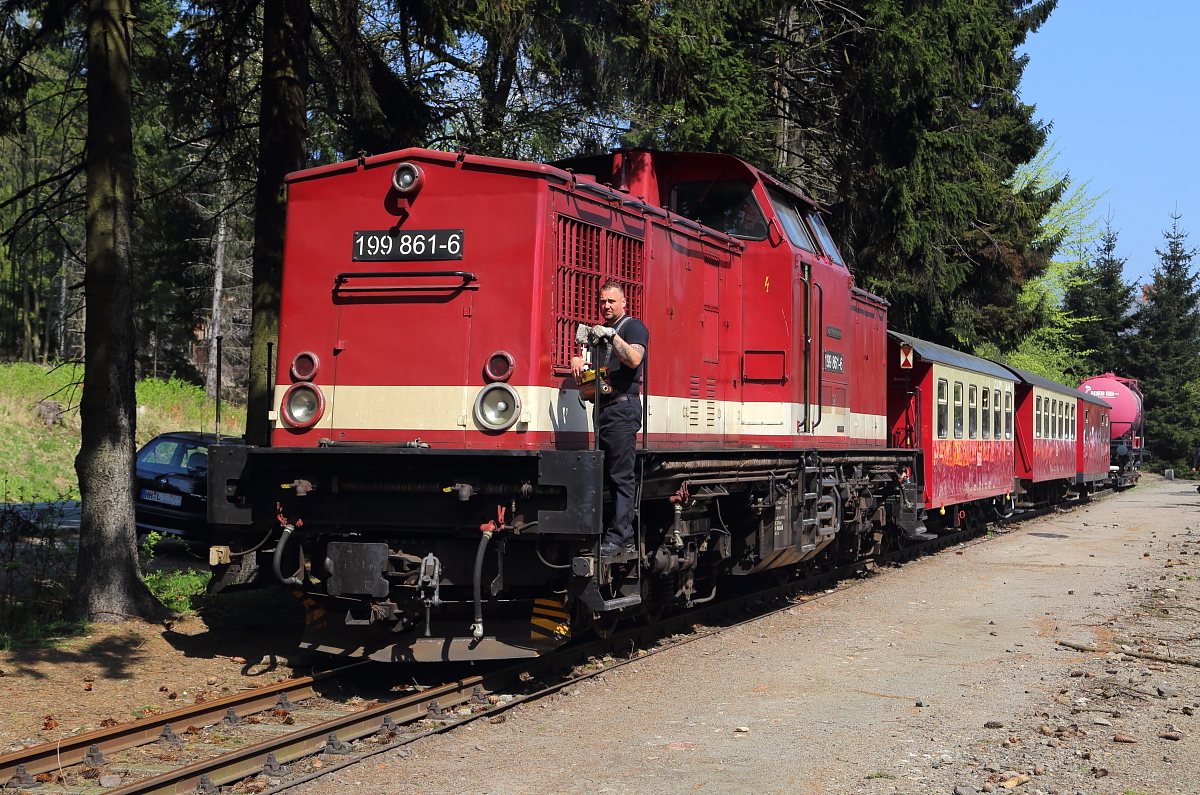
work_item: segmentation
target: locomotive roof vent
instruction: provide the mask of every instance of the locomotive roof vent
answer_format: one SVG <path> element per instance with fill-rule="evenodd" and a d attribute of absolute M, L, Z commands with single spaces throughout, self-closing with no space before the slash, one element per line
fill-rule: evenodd
<path fill-rule="evenodd" d="M 424 176 L 422 169 L 416 164 L 405 162 L 398 165 L 395 169 L 392 176 L 392 185 L 398 193 L 407 196 L 415 195 L 420 189 L 423 184 Z"/>
<path fill-rule="evenodd" d="M 512 387 L 502 382 L 495 382 L 483 388 L 478 394 L 474 404 L 474 416 L 479 425 L 488 430 L 497 431 L 506 430 L 516 424 L 520 416 L 522 407 L 520 397 Z"/>

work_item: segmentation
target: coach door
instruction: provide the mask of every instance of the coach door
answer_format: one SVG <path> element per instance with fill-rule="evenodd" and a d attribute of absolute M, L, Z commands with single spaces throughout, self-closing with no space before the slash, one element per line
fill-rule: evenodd
<path fill-rule="evenodd" d="M 467 371 L 473 307 L 478 283 L 451 270 L 406 271 L 380 268 L 377 272 L 341 274 L 331 296 L 338 309 L 338 331 L 334 357 L 335 383 L 331 413 L 339 441 L 368 441 L 377 437 L 371 431 L 410 430 L 427 441 L 463 442 L 470 417 L 467 390 Z"/>

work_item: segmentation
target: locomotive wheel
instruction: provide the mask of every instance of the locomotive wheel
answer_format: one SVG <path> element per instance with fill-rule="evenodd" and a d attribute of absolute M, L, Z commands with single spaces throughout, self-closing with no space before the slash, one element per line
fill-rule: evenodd
<path fill-rule="evenodd" d="M 614 614 L 604 614 L 602 615 L 592 614 L 592 628 L 596 635 L 605 640 L 615 632 L 620 619 Z"/>
<path fill-rule="evenodd" d="M 664 607 L 660 604 L 648 605 L 643 612 L 637 616 L 637 621 L 643 625 L 652 625 L 658 623 L 661 619 L 664 613 Z"/>

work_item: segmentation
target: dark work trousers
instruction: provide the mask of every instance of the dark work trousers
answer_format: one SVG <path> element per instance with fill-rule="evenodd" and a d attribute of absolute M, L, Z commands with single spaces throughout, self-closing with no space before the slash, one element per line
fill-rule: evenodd
<path fill-rule="evenodd" d="M 602 406 L 598 425 L 599 447 L 604 453 L 604 481 L 613 502 L 613 513 L 612 520 L 605 533 L 605 540 L 620 544 L 634 541 L 633 521 L 636 486 L 635 469 L 635 451 L 637 435 L 641 425 L 641 406 L 637 396 L 629 396 L 627 400 L 610 402 Z"/>

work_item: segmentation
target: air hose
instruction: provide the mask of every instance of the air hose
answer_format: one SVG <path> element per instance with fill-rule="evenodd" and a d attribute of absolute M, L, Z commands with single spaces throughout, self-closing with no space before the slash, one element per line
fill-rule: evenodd
<path fill-rule="evenodd" d="M 487 547 L 493 532 L 484 530 L 481 536 L 476 555 L 473 576 L 474 610 L 474 622 L 471 627 L 472 637 L 478 640 L 483 638 L 484 634 L 482 611 L 482 571 Z"/>
<path fill-rule="evenodd" d="M 295 528 L 290 524 L 284 524 L 281 536 L 276 546 L 273 557 L 273 568 L 275 576 L 284 584 L 298 586 L 303 585 L 302 580 L 295 576 L 287 577 L 283 576 L 281 569 L 283 554 L 288 541 Z"/>

